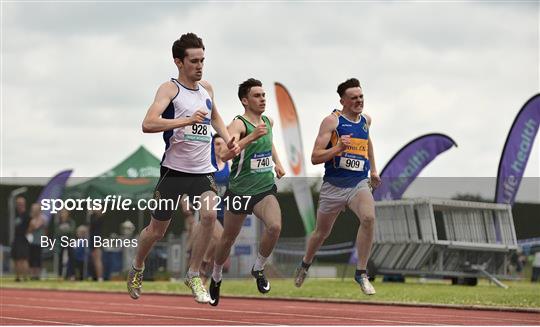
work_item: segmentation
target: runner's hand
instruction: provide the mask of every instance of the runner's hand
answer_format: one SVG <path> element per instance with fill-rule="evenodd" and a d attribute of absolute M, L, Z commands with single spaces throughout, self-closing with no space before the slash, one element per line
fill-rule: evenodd
<path fill-rule="evenodd" d="M 235 154 L 234 155 L 234 156 L 238 155 L 240 152 L 240 148 L 235 140 L 235 139 L 234 135 L 229 141 L 227 144 L 228 149 Z"/>
<path fill-rule="evenodd" d="M 254 140 L 256 140 L 265 135 L 268 133 L 268 128 L 267 130 L 266 124 L 262 123 L 264 124 L 259 124 L 252 133 L 254 137 Z"/>
<path fill-rule="evenodd" d="M 375 189 L 380 186 L 382 182 L 380 176 L 376 173 L 371 173 L 370 176 L 371 187 L 372 185 L 373 189 Z"/>
<path fill-rule="evenodd" d="M 275 168 L 274 168 L 276 175 L 278 179 L 282 178 L 285 174 L 285 171 L 281 165 L 275 165 Z"/>
<path fill-rule="evenodd" d="M 345 151 L 347 148 L 347 147 L 351 145 L 351 138 L 352 134 L 348 134 L 350 135 L 344 135 L 340 137 L 340 140 L 339 140 L 337 145 L 340 147 L 341 151 Z"/>
<path fill-rule="evenodd" d="M 204 122 L 205 118 L 208 113 L 209 112 L 203 109 L 199 109 L 190 117 L 191 121 L 191 124 L 201 123 Z"/>

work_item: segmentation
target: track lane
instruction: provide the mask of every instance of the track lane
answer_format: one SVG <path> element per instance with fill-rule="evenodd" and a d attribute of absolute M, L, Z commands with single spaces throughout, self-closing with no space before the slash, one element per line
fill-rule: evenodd
<path fill-rule="evenodd" d="M 540 314 L 536 313 L 454 309 L 341 303 L 329 303 L 256 299 L 222 298 L 219 307 L 214 307 L 195 303 L 191 297 L 146 294 L 139 300 L 135 301 L 130 299 L 127 294 L 109 293 L 47 291 L 22 289 L 2 289 L 2 315 L 7 318 L 0 320 L 2 324 L 25 325 L 34 320 L 43 320 L 39 324 L 55 325 L 59 322 L 67 324 L 106 325 L 266 325 L 270 324 L 293 325 L 540 325 Z M 19 322 L 15 319 L 27 319 Z"/>

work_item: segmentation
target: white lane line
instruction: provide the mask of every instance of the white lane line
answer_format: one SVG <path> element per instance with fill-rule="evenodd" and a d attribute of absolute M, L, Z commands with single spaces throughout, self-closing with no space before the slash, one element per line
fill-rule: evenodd
<path fill-rule="evenodd" d="M 236 313 L 246 313 L 274 315 L 285 315 L 292 316 L 331 319 L 337 319 L 370 321 L 378 321 L 398 323 L 412 323 L 410 322 L 388 320 L 364 319 L 342 317 L 322 316 L 271 312 L 249 311 L 212 308 L 179 308 L 174 306 L 142 304 L 111 303 L 107 303 L 107 305 L 136 306 L 141 306 L 151 308 L 166 308 L 188 310 L 218 311 Z M 412 316 L 444 318 L 454 318 L 450 321 L 456 321 L 455 318 L 462 318 L 469 320 L 472 319 L 478 320 L 479 319 L 489 321 L 499 321 L 518 322 L 522 323 L 526 322 L 538 324 L 540 320 L 540 314 L 538 320 L 518 318 L 475 317 L 460 315 L 437 314 L 404 312 L 395 312 L 395 314 Z M 70 300 L 54 300 L 54 299 L 10 297 L 27 300 L 31 299 L 43 301 L 62 301 L 86 303 L 97 303 L 92 301 Z M 307 306 L 303 305 L 299 306 L 294 306 L 288 305 L 283 307 L 294 309 L 303 309 L 307 308 L 317 310 L 321 310 L 320 307 Z M 325 311 L 334 311 L 358 313 L 358 311 L 356 310 L 337 308 L 324 308 Z M 361 309 L 362 313 L 379 313 L 384 315 L 389 313 L 388 311 L 384 311 L 365 309 Z M 446 308 L 434 308 L 437 309 L 448 309 Z M 460 310 L 458 309 L 449 309 L 452 310 Z"/>
<path fill-rule="evenodd" d="M 2 306 L 37 309 L 60 311 L 78 312 L 87 313 L 98 313 L 118 315 L 127 316 L 131 316 L 159 318 L 171 319 L 192 320 L 210 322 L 216 323 L 214 322 L 230 323 L 252 325 L 275 325 L 271 324 L 254 322 L 231 320 L 214 319 L 208 318 L 184 317 L 176 316 L 160 315 L 137 313 L 122 312 L 116 311 L 95 310 L 89 309 L 62 308 L 42 306 L 30 305 L 9 304 L 3 303 Z M 75 301 L 65 300 L 69 302 L 73 302 Z M 104 304 L 113 304 L 111 303 L 101 303 Z M 175 309 L 179 309 L 176 306 Z"/>
<path fill-rule="evenodd" d="M 440 324 L 431 322 L 427 323 L 415 321 L 393 320 L 385 319 L 363 318 L 358 318 L 335 316 L 291 313 L 286 313 L 262 311 L 242 310 L 223 309 L 213 308 L 180 307 L 175 306 L 143 304 L 142 303 L 134 304 L 110 302 L 101 302 L 97 303 L 93 301 L 73 300 L 48 299 L 27 297 L 23 298 L 13 297 L 9 297 L 13 299 L 35 300 L 49 302 L 59 302 L 82 303 L 86 304 L 90 303 L 95 304 L 99 304 L 113 306 L 130 306 L 152 308 L 169 308 L 175 310 L 183 310 L 190 311 L 194 310 L 203 311 L 216 311 L 230 313 L 265 315 L 277 316 L 296 317 L 318 319 L 328 319 L 332 320 L 336 319 L 341 320 L 363 322 L 373 322 L 397 324 L 436 325 L 449 325 L 447 324 Z"/>
<path fill-rule="evenodd" d="M 33 319 L 26 318 L 22 318 L 10 317 L 2 315 L 0 318 L 1 319 L 9 319 L 14 320 L 25 321 L 41 323 L 51 323 L 63 325 L 71 325 L 80 326 L 84 326 L 86 325 L 68 322 L 63 322 L 47 320 Z"/>
<path fill-rule="evenodd" d="M 395 314 L 403 315 L 418 316 L 434 317 L 443 318 L 460 318 L 471 319 L 471 316 L 463 315 L 439 314 L 422 313 L 404 312 L 395 312 Z M 527 322 L 540 323 L 540 314 L 538 314 L 539 318 L 538 320 L 527 319 L 507 318 L 503 318 L 479 316 L 474 316 L 473 319 L 479 319 L 493 321 L 502 321 Z M 324 308 L 324 310 L 346 312 L 358 312 L 352 309 L 330 308 Z M 298 306 L 288 305 L 284 307 L 293 309 L 302 308 L 308 308 L 316 310 L 320 310 L 320 307 Z M 362 309 L 362 312 L 371 313 L 376 313 L 387 314 L 393 312 L 367 309 Z M 445 308 L 434 308 L 432 309 L 453 310 L 459 310 L 461 309 Z M 534 313 L 525 313 L 528 314 L 536 314 Z"/>

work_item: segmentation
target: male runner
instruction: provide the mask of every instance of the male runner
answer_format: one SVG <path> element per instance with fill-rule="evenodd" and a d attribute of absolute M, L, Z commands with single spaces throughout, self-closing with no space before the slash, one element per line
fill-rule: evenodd
<path fill-rule="evenodd" d="M 272 131 L 273 121 L 264 115 L 266 102 L 264 90 L 260 81 L 251 78 L 239 85 L 238 96 L 245 110 L 243 116 L 237 116 L 229 126 L 229 132 L 232 137 L 237 139 L 241 152 L 239 156 L 234 157 L 229 180 L 229 186 L 224 197 L 225 205 L 224 230 L 216 249 L 214 261 L 214 267 L 209 288 L 211 299 L 210 305 L 217 306 L 219 302 L 219 294 L 222 278 L 222 268 L 239 233 L 247 214 L 254 213 L 265 225 L 261 238 L 258 254 L 251 273 L 256 280 L 256 284 L 259 292 L 266 293 L 270 291 L 270 284 L 265 277 L 264 270 L 265 265 L 279 237 L 281 229 L 281 212 L 276 196 L 277 189 L 274 182 L 274 175 L 272 171 L 272 160 L 275 165 L 275 171 L 278 178 L 282 177 L 285 173 L 272 141 Z M 224 155 L 223 161 L 233 157 L 234 153 L 230 151 Z"/>
<path fill-rule="evenodd" d="M 226 127 L 216 108 L 211 85 L 207 82 L 201 80 L 204 60 L 204 46 L 201 38 L 192 33 L 186 33 L 173 43 L 172 49 L 173 57 L 179 73 L 178 78 L 161 84 L 142 124 L 143 132 L 150 133 L 162 132 L 166 146 L 161 165 L 161 173 L 153 197 L 158 200 L 172 199 L 175 203 L 183 194 L 187 194 L 190 201 L 200 201 L 202 205 L 200 211 L 200 230 L 193 242 L 192 254 L 185 282 L 191 290 L 196 301 L 200 303 L 208 303 L 210 299 L 199 277 L 199 268 L 216 220 L 216 212 L 212 210 L 217 200 L 215 182 L 213 176 L 214 169 L 210 159 L 211 144 L 210 125 L 223 137 L 232 153 L 238 153 L 239 149 L 234 139 L 230 137 Z M 155 243 L 164 236 L 169 224 L 174 208 L 161 202 L 161 207 L 153 211 L 150 223 L 140 234 L 137 253 L 127 279 L 127 288 L 130 296 L 134 299 L 140 298 L 145 259 Z"/>
<path fill-rule="evenodd" d="M 360 221 L 356 244 L 359 258 L 355 275 L 355 279 L 360 285 L 362 291 L 369 296 L 375 294 L 375 290 L 368 279 L 366 268 L 373 240 L 375 216 L 374 201 L 369 186 L 378 187 L 381 181 L 376 169 L 373 146 L 369 133 L 371 118 L 363 113 L 364 101 L 362 89 L 357 79 L 352 78 L 339 85 L 337 91 L 341 99 L 342 110 L 335 110 L 322 121 L 312 154 L 311 160 L 313 164 L 325 163 L 325 173 L 320 192 L 319 205 L 315 229 L 308 241 L 306 252 L 300 265 L 295 272 L 295 287 L 301 287 L 316 253 L 330 233 L 337 217 L 346 205 L 356 214 Z M 370 178 L 368 183 L 368 170 L 370 174 Z"/>

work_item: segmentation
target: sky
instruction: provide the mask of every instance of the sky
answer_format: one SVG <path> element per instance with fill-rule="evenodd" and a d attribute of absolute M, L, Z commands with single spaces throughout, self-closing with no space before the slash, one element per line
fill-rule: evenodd
<path fill-rule="evenodd" d="M 309 158 L 320 123 L 339 103 L 336 86 L 347 78 L 356 77 L 361 81 L 365 99 L 365 110 L 373 119 L 371 133 L 379 171 L 402 146 L 418 136 L 432 132 L 445 133 L 459 144 L 441 155 L 422 171 L 421 177 L 496 177 L 501 151 L 512 122 L 523 104 L 540 90 L 539 49 L 539 2 L 448 1 L 432 2 L 387 1 L 383 2 L 65 2 L 53 2 L 2 2 L 1 142 L 0 177 L 49 177 L 63 169 L 74 168 L 74 176 L 87 177 L 103 173 L 143 145 L 160 159 L 165 148 L 161 134 L 142 134 L 141 123 L 159 85 L 177 74 L 170 51 L 173 41 L 186 32 L 194 32 L 204 39 L 206 60 L 203 78 L 214 86 L 216 106 L 227 123 L 244 111 L 236 95 L 238 84 L 251 76 L 261 80 L 267 92 L 267 115 L 275 119 L 274 140 L 282 159 L 286 161 L 273 84 L 279 81 L 288 88 L 296 105 L 301 126 L 308 176 L 322 176 L 323 166 L 311 166 Z M 540 177 L 540 142 L 537 136 L 525 173 L 525 177 Z"/>

